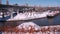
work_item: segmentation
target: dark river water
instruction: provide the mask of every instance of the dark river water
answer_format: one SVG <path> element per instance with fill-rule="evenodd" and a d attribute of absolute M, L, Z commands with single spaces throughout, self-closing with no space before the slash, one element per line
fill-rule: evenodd
<path fill-rule="evenodd" d="M 31 21 L 33 22 L 40 26 L 44 26 L 55 25 L 60 25 L 60 15 L 58 15 L 52 18 L 45 18 L 34 20 Z"/>
<path fill-rule="evenodd" d="M 28 21 L 24 21 L 27 22 L 33 22 L 38 25 L 40 26 L 44 26 L 55 25 L 60 25 L 60 14 L 52 18 L 45 18 L 37 19 Z M 25 23 L 23 22 L 11 22 L 13 23 L 9 22 L 0 22 L 0 28 L 3 24 L 4 26 L 4 24 L 8 26 L 9 23 L 10 27 L 12 25 L 13 26 L 15 24 L 20 25 L 18 24 Z M 5 24 L 5 23 L 6 23 L 7 24 Z"/>

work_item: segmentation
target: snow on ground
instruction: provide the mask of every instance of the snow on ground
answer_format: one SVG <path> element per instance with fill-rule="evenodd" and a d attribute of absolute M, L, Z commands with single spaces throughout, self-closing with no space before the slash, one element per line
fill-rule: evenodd
<path fill-rule="evenodd" d="M 25 22 L 21 24 L 16 27 L 18 30 L 17 33 L 16 33 L 16 31 L 14 30 L 15 32 L 2 32 L 2 34 L 6 33 L 5 34 L 11 34 L 12 33 L 12 34 L 60 34 L 60 32 L 57 31 L 55 32 L 53 30 L 54 27 L 57 27 L 59 29 L 60 25 L 54 25 L 54 26 L 40 26 L 36 24 L 34 22 Z M 50 27 L 50 29 L 49 30 L 47 32 L 46 29 L 48 29 L 48 27 Z M 45 31 L 44 32 L 42 30 L 44 30 L 45 27 Z M 49 30 L 51 30 L 50 32 Z M 33 30 L 34 30 L 34 33 Z M 22 30 L 24 30 L 22 31 Z M 32 28 L 31 27 L 32 27 Z M 32 30 L 31 29 L 32 29 Z"/>
<path fill-rule="evenodd" d="M 0 16 L 1 19 L 3 17 L 1 16 Z"/>
<path fill-rule="evenodd" d="M 53 12 L 49 12 L 48 16 L 54 16 L 60 13 L 60 11 L 51 11 Z"/>
<path fill-rule="evenodd" d="M 26 20 L 39 18 L 47 17 L 48 12 L 39 13 L 33 12 L 24 12 L 26 13 L 21 13 L 17 15 L 13 18 L 11 19 L 7 19 L 10 20 Z"/>
<path fill-rule="evenodd" d="M 23 26 L 24 29 L 28 29 L 26 28 L 31 29 L 32 26 L 35 30 L 41 29 L 39 28 L 41 27 L 36 24 L 32 22 L 25 22 L 23 23 L 18 26 L 17 25 L 18 29 L 21 29 Z"/>
<path fill-rule="evenodd" d="M 37 31 L 39 32 L 33 32 L 33 34 L 49 34 L 47 33 L 52 34 L 54 34 L 53 29 L 55 27 L 60 27 L 57 25 L 53 26 L 40 26 L 36 24 L 33 22 L 25 22 L 16 27 L 19 29 L 22 29 L 22 27 L 26 30 L 30 30 L 32 25 L 32 29 L 33 28 Z M 37 30 L 41 30 L 43 28 L 48 29 L 48 27 L 50 27 L 51 32 L 48 32 L 48 31 L 41 33 L 43 32 Z M 55 32 L 55 34 L 60 34 L 60 32 Z M 24 33 L 27 34 L 29 34 L 29 32 Z"/>
<path fill-rule="evenodd" d="M 12 34 L 54 34 L 53 32 L 48 33 L 44 33 L 38 32 L 30 33 L 26 32 L 28 33 L 18 32 L 19 33 L 12 32 Z M 2 32 L 2 34 L 11 34 L 11 32 Z M 55 34 L 56 34 L 60 34 L 60 32 L 55 32 Z"/>

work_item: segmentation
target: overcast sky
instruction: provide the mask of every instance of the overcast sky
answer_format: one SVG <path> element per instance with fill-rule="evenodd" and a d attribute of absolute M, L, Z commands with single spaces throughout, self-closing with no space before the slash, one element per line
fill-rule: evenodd
<path fill-rule="evenodd" d="M 26 4 L 27 3 L 29 5 L 33 5 L 40 6 L 38 5 L 43 6 L 60 6 L 60 0 L 8 0 L 9 2 L 9 4 L 16 4 L 16 3 L 20 5 L 22 4 Z M 2 0 L 2 4 L 6 4 L 6 0 Z"/>

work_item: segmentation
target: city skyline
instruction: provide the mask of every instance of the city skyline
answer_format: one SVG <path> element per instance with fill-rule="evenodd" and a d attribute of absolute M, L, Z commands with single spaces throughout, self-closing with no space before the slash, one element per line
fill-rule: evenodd
<path fill-rule="evenodd" d="M 38 6 L 55 6 L 53 7 L 58 6 L 60 7 L 60 0 L 8 0 L 10 5 L 11 3 L 13 5 L 14 4 L 23 5 L 27 3 L 28 5 L 35 6 L 33 5 Z M 6 0 L 2 0 L 2 4 L 6 4 Z"/>

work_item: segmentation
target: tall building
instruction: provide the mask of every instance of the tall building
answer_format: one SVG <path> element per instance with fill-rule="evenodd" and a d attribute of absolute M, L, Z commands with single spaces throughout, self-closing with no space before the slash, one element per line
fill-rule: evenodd
<path fill-rule="evenodd" d="M 0 5 L 2 2 L 2 0 L 0 0 Z"/>
<path fill-rule="evenodd" d="M 9 5 L 9 1 L 7 0 L 6 1 L 6 5 Z"/>

